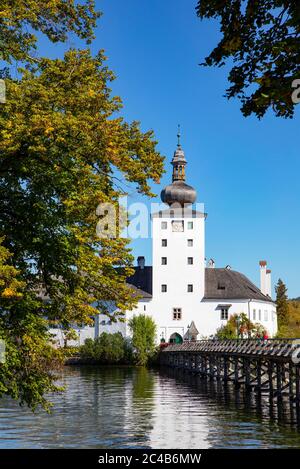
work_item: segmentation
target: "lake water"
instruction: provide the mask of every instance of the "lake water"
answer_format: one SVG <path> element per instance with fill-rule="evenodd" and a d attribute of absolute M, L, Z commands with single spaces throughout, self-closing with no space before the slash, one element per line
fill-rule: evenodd
<path fill-rule="evenodd" d="M 188 375 L 170 370 L 148 370 L 140 368 L 127 368 L 65 367 L 60 379 L 67 388 L 65 392 L 51 397 L 54 407 L 51 416 L 43 411 L 33 413 L 7 398 L 0 400 L 0 448 L 7 448 L 193 448 L 276 448 L 293 447 L 300 448 L 300 429 L 288 408 L 272 409 L 268 403 L 229 389 L 225 392 L 223 386 L 210 383 Z"/>

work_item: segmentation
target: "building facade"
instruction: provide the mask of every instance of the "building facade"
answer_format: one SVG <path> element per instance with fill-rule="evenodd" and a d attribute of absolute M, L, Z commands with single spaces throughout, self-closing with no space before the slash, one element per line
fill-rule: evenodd
<path fill-rule="evenodd" d="M 166 208 L 152 215 L 152 238 L 153 266 L 146 266 L 144 256 L 139 257 L 134 275 L 128 279 L 128 283 L 138 292 L 141 298 L 135 310 L 126 312 L 126 322 L 113 323 L 105 316 L 100 314 L 95 319 L 95 329 L 89 328 L 89 336 L 93 335 L 96 337 L 103 332 L 120 332 L 125 336 L 129 336 L 128 321 L 133 315 L 146 314 L 153 318 L 157 326 L 157 342 L 179 342 L 189 338 L 189 332 L 193 330 L 193 339 L 197 339 L 213 337 L 221 326 L 226 324 L 231 315 L 244 313 L 252 322 L 261 324 L 270 338 L 277 333 L 277 321 L 276 306 L 271 297 L 271 271 L 267 269 L 266 261 L 260 261 L 261 284 L 260 289 L 242 274 L 233 270 L 228 266 L 224 268 L 216 268 L 213 259 L 206 263 L 205 252 L 205 226 L 206 214 L 193 209 L 196 198 L 196 191 L 186 183 L 185 178 L 187 162 L 179 141 L 172 160 L 173 171 L 172 182 L 162 191 L 161 196 Z M 81 344 L 87 334 L 87 330 L 79 330 Z M 112 312 L 115 306 L 111 304 Z"/>

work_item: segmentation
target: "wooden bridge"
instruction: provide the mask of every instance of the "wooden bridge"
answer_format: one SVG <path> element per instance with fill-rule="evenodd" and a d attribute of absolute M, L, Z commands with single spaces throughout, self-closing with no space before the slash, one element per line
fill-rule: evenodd
<path fill-rule="evenodd" d="M 185 342 L 181 344 L 171 344 L 162 349 L 160 356 L 161 365 L 185 370 L 191 373 L 197 374 L 206 379 L 222 381 L 226 383 L 232 382 L 236 387 L 244 386 L 248 392 L 255 392 L 259 394 L 269 394 L 271 400 L 280 400 L 286 398 L 299 407 L 300 401 L 300 339 L 272 339 L 268 340 L 254 339 L 243 339 L 239 340 L 209 340 Z"/>

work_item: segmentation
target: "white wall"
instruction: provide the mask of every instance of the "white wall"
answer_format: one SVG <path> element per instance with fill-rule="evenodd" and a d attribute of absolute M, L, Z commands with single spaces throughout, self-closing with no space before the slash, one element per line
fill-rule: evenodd
<path fill-rule="evenodd" d="M 159 328 L 158 333 L 158 338 L 164 337 L 167 341 L 171 334 L 176 332 L 183 336 L 191 320 L 199 310 L 200 300 L 204 297 L 205 263 L 205 215 L 198 212 L 193 217 L 191 213 L 184 213 L 180 210 L 175 210 L 173 219 L 169 210 L 164 210 L 160 218 L 159 213 L 152 215 L 153 257 L 153 298 L 149 307 L 152 316 Z M 173 308 L 182 308 L 182 320 L 173 320 Z M 183 231 L 174 231 L 173 222 L 183 222 Z M 162 265 L 161 258 L 167 257 L 167 265 Z M 162 239 L 167 239 L 167 247 L 162 247 Z M 193 265 L 188 265 L 188 257 L 193 257 Z M 163 284 L 167 286 L 167 292 L 163 293 L 161 289 Z M 193 285 L 193 292 L 188 292 L 188 284 Z M 193 247 L 188 246 L 188 239 L 193 240 Z M 189 222 L 193 222 L 193 228 L 189 230 Z M 162 228 L 163 223 L 167 223 L 167 229 Z"/>
<path fill-rule="evenodd" d="M 93 326 L 86 326 L 82 328 L 76 327 L 74 327 L 74 329 L 78 335 L 78 339 L 76 340 L 69 340 L 67 343 L 68 346 L 79 346 L 83 345 L 86 339 L 89 338 L 94 339 L 95 337 L 95 327 Z M 52 334 L 56 347 L 63 347 L 64 345 L 64 337 L 63 330 L 59 328 L 52 328 L 48 331 Z"/>
<path fill-rule="evenodd" d="M 182 298 L 182 321 L 174 321 L 169 313 L 170 309 L 170 304 L 152 300 L 146 300 L 140 301 L 136 309 L 127 312 L 126 317 L 126 322 L 109 323 L 107 316 L 99 315 L 99 332 L 95 333 L 95 336 L 104 332 L 112 333 L 121 332 L 123 336 L 130 337 L 130 331 L 128 326 L 128 322 L 133 315 L 145 314 L 151 316 L 157 325 L 157 342 L 158 344 L 163 336 L 167 342 L 174 331 L 183 337 L 192 321 L 194 321 L 199 333 L 198 340 L 208 338 L 216 334 L 217 329 L 226 324 L 227 320 L 221 320 L 221 312 L 220 305 L 229 305 L 229 317 L 234 314 L 239 314 L 244 313 L 252 322 L 261 323 L 270 337 L 274 336 L 277 331 L 277 318 L 275 305 L 272 303 L 249 300 L 227 300 L 223 301 L 207 300 L 204 301 L 196 300 L 192 309 L 191 305 Z M 87 332 L 81 336 L 86 338 L 92 334 Z M 105 320 L 105 324 L 100 323 Z"/>

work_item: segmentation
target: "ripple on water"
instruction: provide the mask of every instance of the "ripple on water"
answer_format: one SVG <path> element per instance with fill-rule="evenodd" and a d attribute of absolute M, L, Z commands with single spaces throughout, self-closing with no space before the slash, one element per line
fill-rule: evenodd
<path fill-rule="evenodd" d="M 246 403 L 243 395 L 232 392 L 226 393 L 218 391 L 216 386 L 187 376 L 179 375 L 173 372 L 161 372 L 130 368 L 66 368 L 61 377 L 61 383 L 66 386 L 66 392 L 51 397 L 54 407 L 51 416 L 40 410 L 34 414 L 26 408 L 20 408 L 18 404 L 7 398 L 1 400 L 0 415 L 0 447 L 5 448 L 153 448 L 235 448 L 300 447 L 300 435 L 296 428 L 287 423 L 270 419 L 270 411 L 266 404 L 261 409 L 254 400 Z"/>

